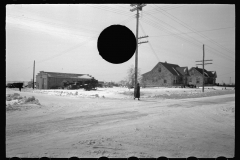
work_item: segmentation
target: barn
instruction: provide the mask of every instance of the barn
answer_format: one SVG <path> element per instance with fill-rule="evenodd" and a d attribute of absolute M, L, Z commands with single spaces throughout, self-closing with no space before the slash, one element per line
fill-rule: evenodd
<path fill-rule="evenodd" d="M 63 88 L 63 82 L 70 82 L 81 81 L 85 81 L 89 80 L 93 78 L 95 78 L 88 74 L 84 74 L 66 73 L 52 72 L 48 72 L 40 71 L 36 76 L 36 88 L 39 89 L 50 89 Z"/>

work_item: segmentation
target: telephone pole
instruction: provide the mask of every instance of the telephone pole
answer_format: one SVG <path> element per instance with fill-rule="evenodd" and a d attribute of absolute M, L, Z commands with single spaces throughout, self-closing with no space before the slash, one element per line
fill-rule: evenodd
<path fill-rule="evenodd" d="M 203 79 L 202 88 L 202 92 L 204 92 L 204 85 L 205 81 L 204 70 L 204 65 L 211 64 L 213 63 L 205 63 L 205 61 L 213 61 L 211 60 L 205 60 L 204 57 L 205 59 L 204 45 L 203 43 L 203 60 L 201 61 L 195 61 L 198 62 L 202 62 L 202 64 L 195 64 L 198 65 L 202 65 L 203 67 L 202 75 Z"/>
<path fill-rule="evenodd" d="M 35 69 L 35 61 L 34 59 L 33 72 L 33 90 L 34 88 L 34 81 Z"/>
<path fill-rule="evenodd" d="M 139 17 L 139 10 L 142 10 L 142 7 L 146 6 L 146 4 L 132 4 L 129 6 L 134 7 L 136 7 L 130 10 L 132 12 L 136 10 L 137 10 L 136 19 L 137 19 L 136 28 L 136 46 L 135 61 L 135 82 L 134 91 L 134 95 L 135 95 L 137 87 L 137 80 L 138 64 L 138 44 L 144 43 L 148 43 L 145 41 L 146 42 L 142 42 L 138 43 L 138 39 L 142 38 L 146 38 L 144 37 L 142 37 L 138 38 L 138 33 Z"/>

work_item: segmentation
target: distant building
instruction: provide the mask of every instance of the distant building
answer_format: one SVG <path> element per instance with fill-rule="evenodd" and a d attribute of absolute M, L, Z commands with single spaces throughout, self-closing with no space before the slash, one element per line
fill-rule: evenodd
<path fill-rule="evenodd" d="M 188 71 L 188 67 L 181 67 L 176 64 L 172 64 L 165 62 L 159 62 L 152 70 L 144 74 L 142 74 L 142 85 L 146 87 L 150 87 L 167 86 L 174 86 L 187 85 L 188 82 L 187 82 L 189 75 Z"/>
<path fill-rule="evenodd" d="M 189 71 L 190 76 L 189 77 L 189 84 L 191 84 L 197 86 L 197 87 L 202 86 L 203 82 L 203 78 L 202 73 L 203 75 L 203 69 L 196 67 L 192 67 Z M 216 71 L 208 71 L 204 69 L 204 77 L 205 81 L 204 81 L 205 83 L 203 84 L 208 85 L 215 85 L 216 81 L 217 75 Z"/>
<path fill-rule="evenodd" d="M 48 89 L 63 88 L 63 82 L 67 82 L 66 81 L 70 82 L 81 81 L 85 81 L 93 78 L 95 78 L 87 74 L 81 74 L 67 73 L 49 72 L 39 71 L 41 72 L 36 75 L 36 88 L 39 89 Z"/>
<path fill-rule="evenodd" d="M 32 88 L 33 86 L 33 81 L 29 81 L 27 85 L 28 88 Z M 36 89 L 36 82 L 34 82 L 34 86 Z"/>
<path fill-rule="evenodd" d="M 176 64 L 172 64 L 165 62 L 159 62 L 152 70 L 144 74 L 142 74 L 142 86 L 146 87 L 150 87 L 171 86 L 181 86 L 192 85 L 197 87 L 202 86 L 203 81 L 203 77 L 202 75 L 203 71 L 202 69 L 197 67 L 193 67 L 189 70 L 188 71 L 188 67 L 181 67 Z M 208 86 L 215 85 L 216 81 L 217 75 L 216 71 L 208 71 L 204 69 L 204 73 L 205 85 Z"/>

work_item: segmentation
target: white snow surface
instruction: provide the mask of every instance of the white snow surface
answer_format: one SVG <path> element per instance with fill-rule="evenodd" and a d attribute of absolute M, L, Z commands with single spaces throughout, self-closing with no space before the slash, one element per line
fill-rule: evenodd
<path fill-rule="evenodd" d="M 100 88 L 95 91 L 73 90 L 39 90 L 23 89 L 21 93 L 16 89 L 6 89 L 6 94 L 18 93 L 22 96 L 30 97 L 33 96 L 37 98 L 41 105 L 27 104 L 18 105 L 19 109 L 6 112 L 6 157 L 51 157 L 55 158 L 62 157 L 64 158 L 77 157 L 81 158 L 90 157 L 96 158 L 104 156 L 111 158 L 116 158 L 120 157 L 127 158 L 133 156 L 140 158 L 156 158 L 161 156 L 165 156 L 169 158 L 186 158 L 190 156 L 194 156 L 200 158 L 216 158 L 220 156 L 229 157 L 234 157 L 235 131 L 235 89 L 227 87 L 224 91 L 222 87 L 213 87 L 205 88 L 205 92 L 201 94 L 201 89 L 191 88 L 141 88 L 141 95 L 140 101 L 132 99 L 133 88 L 129 91 L 127 88 L 113 87 L 115 88 Z M 163 99 L 161 95 L 168 95 L 173 98 L 177 95 L 196 95 L 200 94 L 206 97 L 197 98 L 169 99 Z M 100 97 L 105 95 L 105 99 Z M 99 97 L 94 96 L 98 93 Z M 77 91 L 78 95 L 74 95 Z M 153 97 L 158 95 L 161 97 Z"/>

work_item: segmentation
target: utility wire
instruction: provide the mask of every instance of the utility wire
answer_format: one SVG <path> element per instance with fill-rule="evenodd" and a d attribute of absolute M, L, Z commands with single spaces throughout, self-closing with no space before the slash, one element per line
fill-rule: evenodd
<path fill-rule="evenodd" d="M 179 29 L 177 29 L 174 27 L 168 24 L 163 21 L 152 15 L 149 15 L 152 17 L 156 19 L 169 26 L 172 28 L 181 32 Z M 222 54 L 220 55 L 227 56 L 225 57 L 229 59 L 229 56 L 226 55 L 222 53 L 221 53 L 215 49 L 211 47 L 208 45 L 207 44 L 208 48 L 210 48 L 212 50 L 216 51 L 217 54 Z M 187 36 L 193 40 L 198 42 L 198 43 L 202 44 L 204 43 L 188 35 L 185 36 Z M 234 61 L 233 59 L 232 61 Z"/>
<path fill-rule="evenodd" d="M 147 19 L 143 19 L 142 22 L 146 23 L 147 25 L 151 25 L 150 26 L 162 31 L 166 31 L 166 33 L 168 33 L 172 34 L 172 32 L 168 30 L 163 27 L 162 28 L 160 24 L 156 24 L 156 22 L 154 22 L 151 20 Z M 187 39 L 178 35 L 172 35 L 183 40 L 184 41 L 192 44 L 199 48 L 199 45 L 195 44 L 194 42 Z"/>
<path fill-rule="evenodd" d="M 169 5 L 167 8 L 167 6 L 163 7 L 165 6 L 159 6 L 161 9 L 165 11 L 177 8 L 187 6 L 185 4 L 183 5 L 173 6 Z M 157 12 L 155 8 L 152 10 L 147 10 L 146 13 L 154 14 L 158 12 L 158 10 Z M 149 7 L 151 5 L 150 3 Z"/>
<path fill-rule="evenodd" d="M 159 63 L 160 61 L 152 46 L 149 40 L 148 43 L 150 47 L 152 50 L 152 51 L 158 60 Z M 140 25 L 141 30 L 143 31 L 144 35 L 147 35 L 144 30 L 141 24 L 142 23 L 139 23 Z"/>
<path fill-rule="evenodd" d="M 200 47 L 200 45 L 197 45 L 192 42 L 192 41 L 185 38 L 178 36 L 180 35 L 174 35 L 182 39 L 185 39 L 185 41 L 189 41 L 188 42 L 193 44 L 197 46 L 198 47 Z M 187 35 L 185 35 L 191 38 L 192 40 L 193 38 L 194 43 L 196 41 L 201 44 L 203 44 L 203 43 L 199 41 L 194 38 Z M 234 61 L 234 60 L 228 58 L 230 57 L 222 54 L 219 56 L 224 56 L 224 58 L 229 60 Z M 210 48 L 210 49 L 218 54 L 220 54 L 218 51 L 213 48 L 209 46 L 207 47 Z M 179 30 L 177 29 L 176 28 L 171 26 L 171 29 L 172 28 L 176 30 Z M 167 32 L 173 33 L 172 32 L 166 29 L 164 29 L 168 31 Z M 154 17 L 154 18 L 159 20 L 159 19 L 151 15 L 150 16 Z M 144 20 L 149 22 L 149 19 L 146 19 Z M 158 27 L 162 25 L 157 24 Z M 166 23 L 160 20 L 162 22 L 166 24 Z M 166 25 L 170 26 L 169 24 Z M 158 29 L 160 29 L 159 27 Z M 162 28 L 161 29 L 162 31 Z"/>
<path fill-rule="evenodd" d="M 56 27 L 56 26 L 70 29 L 74 29 L 76 30 L 76 27 L 66 26 L 68 25 L 62 25 L 52 22 L 45 21 L 41 20 L 34 19 L 32 18 L 19 16 L 7 15 L 8 16 L 19 19 L 22 19 L 34 22 L 38 22 L 39 24 L 39 22 L 51 25 L 51 26 Z M 83 32 L 93 32 L 91 33 L 95 32 L 95 33 L 100 31 L 94 31 L 92 30 L 79 27 L 78 29 L 77 27 L 77 30 L 83 30 Z"/>
<path fill-rule="evenodd" d="M 53 24 L 54 26 L 58 25 L 56 26 L 71 27 L 72 29 L 72 25 L 76 25 L 78 26 L 74 28 L 77 28 L 79 31 L 79 28 L 92 32 L 98 32 L 98 31 L 90 29 L 88 28 L 92 27 L 92 23 L 88 22 L 85 21 L 85 22 L 81 20 L 81 21 L 78 19 L 73 18 L 71 24 L 71 26 L 65 24 L 55 23 L 53 21 L 57 22 L 61 21 L 61 20 L 54 18 L 52 18 L 44 16 L 44 14 L 34 11 L 30 11 L 26 9 L 22 10 L 18 9 L 15 10 L 22 12 L 25 12 L 24 15 L 18 17 L 26 18 L 31 19 L 32 19 L 36 21 L 36 20 L 37 19 L 30 18 L 25 16 L 25 15 L 26 12 L 28 15 L 31 14 L 31 15 L 34 14 L 38 16 L 40 16 L 44 18 L 52 20 L 51 21 L 51 22 L 49 21 L 37 20 L 38 21 L 44 22 L 49 24 Z M 86 26 L 86 25 L 90 26 L 87 28 L 83 27 L 82 25 Z M 78 23 L 79 22 L 81 23 Z M 80 26 L 82 27 L 79 27 Z"/>
<path fill-rule="evenodd" d="M 205 35 L 199 33 L 194 29 L 192 28 L 188 25 L 171 14 L 161 9 L 159 10 L 157 10 L 166 16 L 170 18 L 176 22 L 180 24 L 186 28 L 194 32 L 199 35 L 205 39 L 207 39 L 211 41 L 211 42 L 216 44 L 216 45 L 229 52 L 233 52 L 228 49 L 224 47 L 215 41 L 211 39 Z M 157 7 L 156 4 L 155 6 Z M 151 5 L 150 7 L 152 7 Z"/>
<path fill-rule="evenodd" d="M 186 34 L 197 33 L 195 32 L 187 32 L 183 33 L 173 34 L 164 35 L 152 36 L 148 36 L 151 37 L 157 37 L 168 36 L 177 35 Z M 220 30 L 232 28 L 236 28 L 234 27 L 226 27 L 224 28 L 219 28 L 207 30 L 197 31 L 198 32 L 207 32 L 211 31 Z"/>
<path fill-rule="evenodd" d="M 68 52 L 73 50 L 91 41 L 95 38 L 98 37 L 98 33 L 97 35 L 93 36 L 87 40 L 83 42 L 81 42 L 81 43 L 70 48 L 60 53 L 54 55 L 45 59 L 38 61 L 36 61 L 38 64 L 46 61 L 57 57 L 62 55 L 68 53 Z M 129 16 L 128 18 L 118 23 L 123 24 L 128 22 L 130 22 L 128 21 L 133 19 L 133 16 Z M 24 68 L 27 69 L 32 68 L 32 66 L 28 66 L 30 67 Z"/>
<path fill-rule="evenodd" d="M 120 15 L 129 16 L 129 13 L 127 12 L 119 11 L 118 9 L 118 11 L 114 9 L 109 8 L 109 7 L 100 6 L 96 5 L 98 6 L 94 5 L 88 5 L 88 6 L 99 9 L 110 12 L 115 13 Z"/>
<path fill-rule="evenodd" d="M 219 75 L 216 76 L 218 77 L 222 77 L 222 75 L 232 74 L 231 73 L 236 72 L 234 71 L 232 72 L 230 72 Z"/>
<path fill-rule="evenodd" d="M 151 45 L 150 41 L 149 40 L 149 44 L 153 52 L 156 56 L 158 60 L 159 61 L 160 61 L 157 56 L 154 50 Z M 139 23 L 142 31 L 143 31 L 144 35 L 147 35 L 144 30 L 141 24 L 142 23 Z M 219 66 L 222 68 L 227 68 L 229 67 L 225 67 L 218 65 Z M 234 68 L 230 68 L 228 69 L 232 69 Z M 192 57 L 191 59 L 193 59 Z M 217 65 L 216 63 L 215 65 Z M 168 53 L 169 53 L 169 52 L 168 51 Z M 178 55 L 178 57 L 179 57 L 179 56 Z M 189 57 L 188 56 L 188 58 L 189 58 Z"/>
<path fill-rule="evenodd" d="M 149 40 L 149 45 L 151 49 L 156 56 L 158 60 L 159 62 L 160 60 L 158 58 L 158 57 L 153 48 L 150 41 Z M 144 30 L 140 22 L 140 26 L 144 34 L 147 35 Z M 186 58 L 192 59 L 194 59 L 189 57 L 189 56 Z M 178 56 L 176 57 L 183 58 L 179 56 Z M 176 56 L 175 53 L 174 55 Z M 163 49 L 162 47 L 161 49 Z M 165 49 L 164 48 L 164 50 L 165 50 Z M 159 51 L 160 51 L 160 50 L 159 49 Z M 169 52 L 168 51 L 168 53 L 169 53 Z"/>

